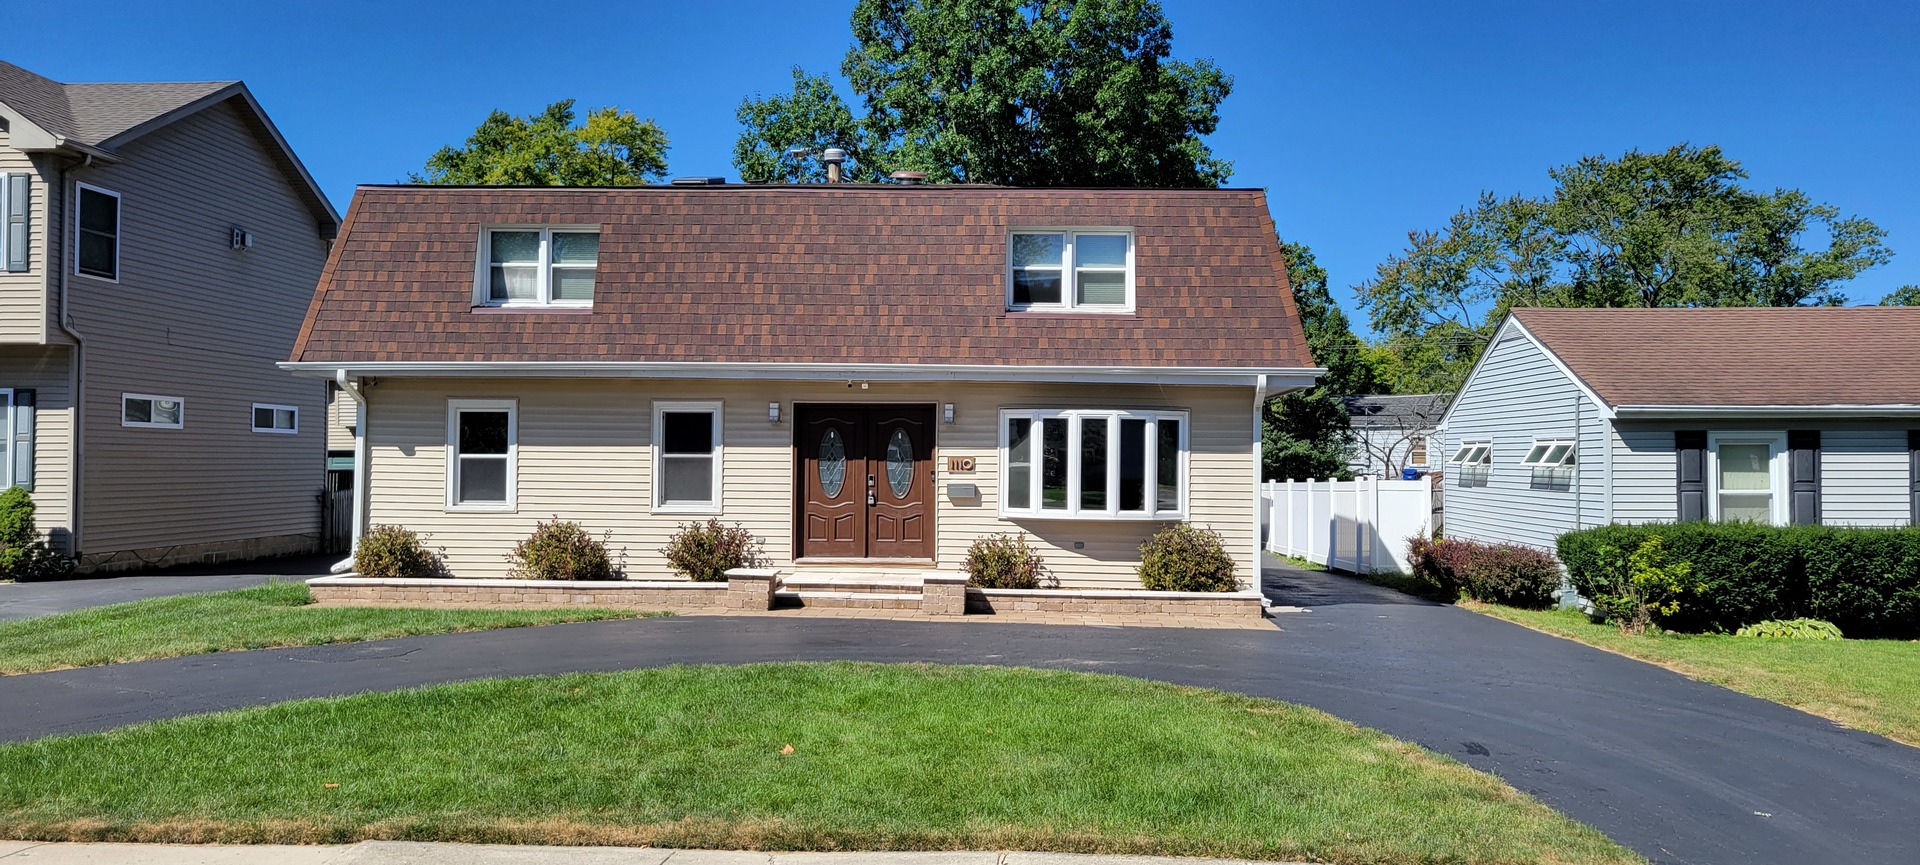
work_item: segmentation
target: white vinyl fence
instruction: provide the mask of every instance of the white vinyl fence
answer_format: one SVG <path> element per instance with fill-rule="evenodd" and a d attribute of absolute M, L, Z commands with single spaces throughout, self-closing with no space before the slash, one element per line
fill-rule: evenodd
<path fill-rule="evenodd" d="M 1429 480 L 1362 480 L 1351 481 L 1286 481 L 1261 483 L 1262 524 L 1266 551 L 1300 558 L 1338 570 L 1362 573 L 1393 570 L 1408 573 L 1407 540 L 1431 532 L 1433 493 Z"/>

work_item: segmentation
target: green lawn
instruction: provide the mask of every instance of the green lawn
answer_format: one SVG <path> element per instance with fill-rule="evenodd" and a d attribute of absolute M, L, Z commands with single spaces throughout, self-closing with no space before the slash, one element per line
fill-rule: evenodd
<path fill-rule="evenodd" d="M 1653 634 L 1629 637 L 1612 624 L 1594 624 L 1574 611 L 1535 611 L 1463 601 L 1461 605 L 1536 629 L 1667 667 L 1685 675 L 1794 707 L 1864 730 L 1920 746 L 1920 642 L 1885 640 L 1814 641 L 1750 638 L 1719 635 Z"/>
<path fill-rule="evenodd" d="M 426 634 L 629 617 L 643 614 L 621 610 L 577 609 L 508 611 L 314 606 L 305 583 L 279 582 L 235 591 L 156 598 L 0 624 L 0 675 L 232 650 L 326 644 Z"/>
<path fill-rule="evenodd" d="M 1619 863 L 1642 861 L 1592 830 L 1461 764 L 1305 707 L 1112 676 L 999 668 L 787 663 L 738 667 L 688 667 L 462 683 L 409 691 L 292 703 L 0 747 L 0 838 L 48 840 L 343 842 L 366 838 L 768 849 L 1010 849 L 1229 856 L 1355 863 Z"/>

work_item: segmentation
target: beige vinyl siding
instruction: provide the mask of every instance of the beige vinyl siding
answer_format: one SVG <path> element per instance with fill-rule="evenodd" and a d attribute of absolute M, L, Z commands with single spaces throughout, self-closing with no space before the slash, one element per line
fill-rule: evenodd
<path fill-rule="evenodd" d="M 122 162 L 75 169 L 70 177 L 121 194 L 120 278 L 117 283 L 77 274 L 69 276 L 71 313 L 86 342 L 82 551 L 92 557 L 109 552 L 317 533 L 324 447 L 324 383 L 293 377 L 273 366 L 288 357 L 327 252 L 312 214 L 233 108 L 218 104 L 119 148 Z M 179 397 L 185 400 L 185 428 L 177 430 L 125 428 L 121 424 L 121 395 L 127 392 Z M 251 405 L 256 402 L 297 406 L 299 435 L 251 433 Z M 253 232 L 253 247 L 243 252 L 229 249 L 229 229 L 235 225 Z"/>
<path fill-rule="evenodd" d="M 1450 412 L 1444 439 L 1432 459 L 1447 472 L 1444 490 L 1446 535 L 1475 541 L 1521 544 L 1551 551 L 1560 533 L 1604 522 L 1605 426 L 1601 410 L 1533 341 L 1510 326 L 1493 346 Z M 1548 473 L 1519 465 L 1532 444 L 1539 439 L 1578 439 L 1577 467 L 1564 488 L 1554 488 Z M 1466 473 L 1458 466 L 1444 463 L 1464 441 L 1491 441 L 1492 461 L 1486 486 L 1462 486 Z"/>
<path fill-rule="evenodd" d="M 65 552 L 70 537 L 71 523 L 72 400 L 71 395 L 69 349 L 57 346 L 48 348 L 0 347 L 0 387 L 35 389 L 37 406 L 34 428 L 35 479 L 33 495 L 37 528 Z"/>
<path fill-rule="evenodd" d="M 351 451 L 354 447 L 354 434 L 353 427 L 356 421 L 355 403 L 349 396 L 329 386 L 326 392 L 327 402 L 325 420 L 325 448 L 330 451 Z"/>
<path fill-rule="evenodd" d="M 27 174 L 32 176 L 30 196 L 29 233 L 30 260 L 28 271 L 8 272 L 0 261 L 0 344 L 41 344 L 47 341 L 48 268 L 47 226 L 51 223 L 48 214 L 51 186 L 36 160 L 30 154 L 10 148 L 6 130 L 0 128 L 0 174 Z"/>
<path fill-rule="evenodd" d="M 1136 587 L 1137 546 L 1161 524 L 1150 522 L 1003 520 L 997 515 L 998 413 L 1002 407 L 1176 408 L 1191 411 L 1190 519 L 1221 532 L 1246 578 L 1253 574 L 1252 393 L 1235 388 L 873 383 L 867 390 L 834 383 L 712 381 L 451 380 L 387 378 L 369 389 L 370 521 L 426 531 L 461 576 L 505 576 L 507 551 L 539 521 L 556 517 L 578 521 L 597 534 L 605 531 L 635 578 L 671 579 L 659 550 L 680 524 L 705 518 L 652 513 L 652 405 L 657 400 L 722 400 L 722 522 L 743 524 L 762 539 L 777 566 L 793 568 L 795 403 L 954 403 L 956 423 L 936 425 L 935 568 L 956 571 L 973 539 L 993 532 L 1024 532 L 1041 544 L 1048 568 L 1067 586 Z M 447 512 L 446 455 L 449 398 L 518 400 L 517 513 Z M 948 482 L 979 484 L 981 499 L 957 504 L 944 495 Z M 960 476 L 945 471 L 948 456 L 973 456 L 977 471 Z M 768 423 L 767 405 L 782 403 L 781 423 Z"/>

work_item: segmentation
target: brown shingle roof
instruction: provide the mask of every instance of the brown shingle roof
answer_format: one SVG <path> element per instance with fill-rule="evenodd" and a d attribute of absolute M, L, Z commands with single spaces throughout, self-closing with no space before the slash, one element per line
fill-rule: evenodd
<path fill-rule="evenodd" d="M 357 191 L 292 357 L 304 362 L 619 361 L 991 364 L 1012 365 L 1311 368 L 1263 193 L 1257 190 L 1033 190 L 985 187 L 813 185 L 788 187 L 734 186 L 706 188 L 647 187 L 614 189 L 363 187 Z M 1005 308 L 1006 231 L 1015 226 L 1130 226 L 1136 234 L 1136 314 L 1060 315 L 1009 313 Z M 602 231 L 594 304 L 590 314 L 475 310 L 472 302 L 480 228 L 499 224 L 600 224 Z"/>
<path fill-rule="evenodd" d="M 1609 405 L 1734 406 L 1920 405 L 1920 308 L 1852 307 L 1842 308 L 1580 309 L 1517 308 L 1512 314 Z"/>

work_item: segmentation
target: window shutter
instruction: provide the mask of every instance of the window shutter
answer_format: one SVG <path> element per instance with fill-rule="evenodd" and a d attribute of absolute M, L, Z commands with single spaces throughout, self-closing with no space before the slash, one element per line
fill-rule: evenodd
<path fill-rule="evenodd" d="M 5 269 L 9 272 L 23 272 L 29 269 L 29 227 L 31 176 L 25 173 L 4 174 L 5 189 L 0 192 L 0 198 L 4 198 L 4 242 L 0 242 L 5 251 Z"/>
<path fill-rule="evenodd" d="M 1707 433 L 1703 431 L 1676 431 L 1675 436 L 1675 449 L 1677 464 L 1677 514 L 1679 521 L 1704 520 L 1707 516 L 1706 501 L 1706 461 Z"/>
<path fill-rule="evenodd" d="M 12 436 L 15 485 L 23 488 L 30 492 L 34 490 L 34 436 L 37 399 L 35 389 L 15 389 L 12 396 L 13 404 L 13 429 L 8 434 Z"/>
<path fill-rule="evenodd" d="M 1920 430 L 1909 430 L 1909 452 L 1910 472 L 1909 479 L 1911 490 L 1911 521 L 1915 526 L 1920 526 Z"/>
<path fill-rule="evenodd" d="M 1820 434 L 1818 430 L 1791 430 L 1787 433 L 1789 456 L 1789 486 L 1790 522 L 1794 525 L 1815 525 L 1820 523 Z"/>

